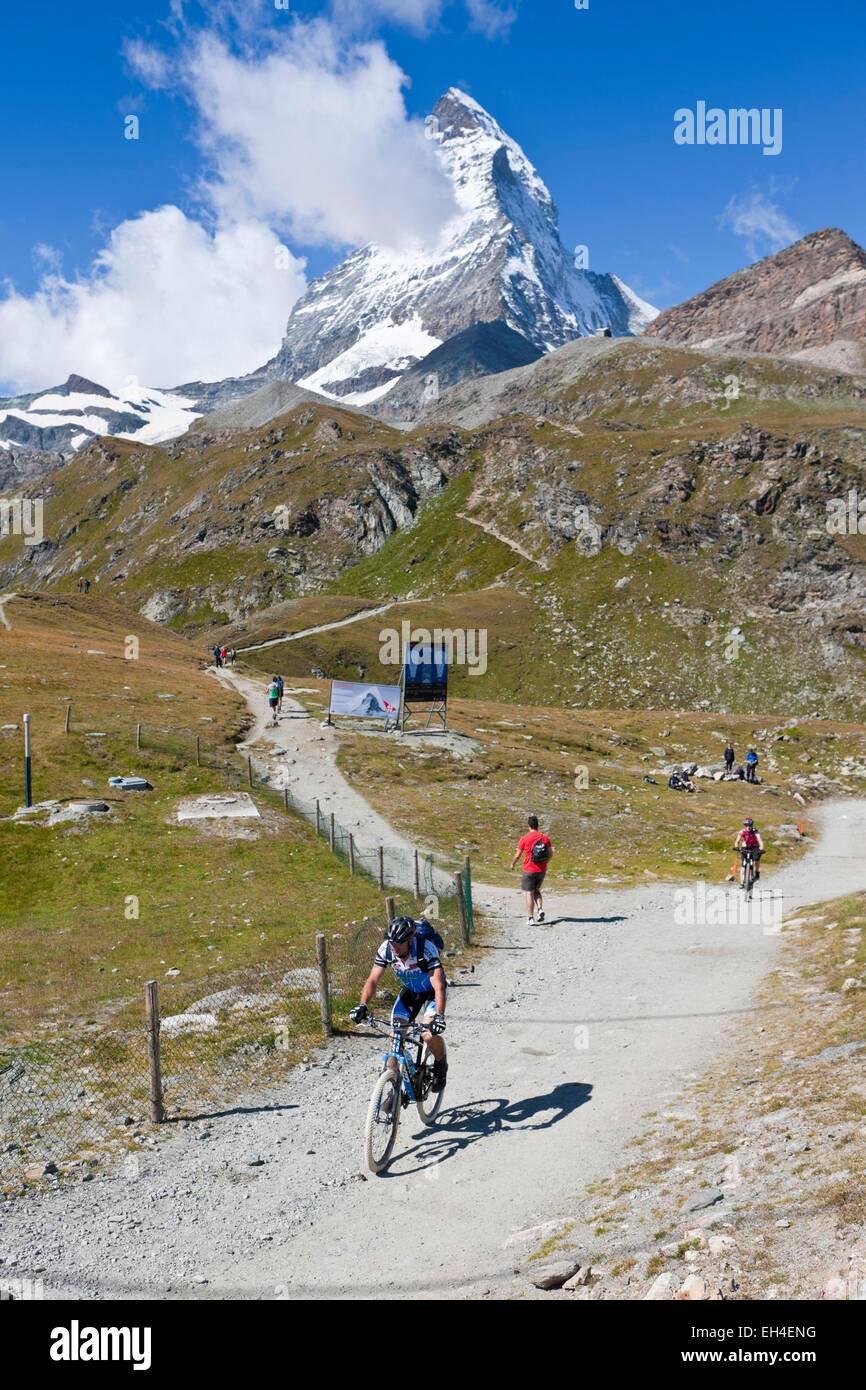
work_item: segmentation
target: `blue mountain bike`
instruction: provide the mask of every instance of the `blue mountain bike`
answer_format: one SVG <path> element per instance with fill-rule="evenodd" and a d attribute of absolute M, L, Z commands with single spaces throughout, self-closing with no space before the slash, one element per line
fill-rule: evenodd
<path fill-rule="evenodd" d="M 443 1102 L 444 1090 L 432 1091 L 434 1059 L 422 1035 L 422 1027 L 412 1024 L 395 1027 L 371 1016 L 367 1020 L 378 1034 L 390 1038 L 389 1050 L 383 1055 L 384 1069 L 373 1088 L 365 1124 L 365 1148 L 368 1167 L 375 1173 L 381 1173 L 390 1161 L 396 1142 L 402 1108 L 414 1104 L 423 1123 L 429 1127 L 435 1123 Z"/>

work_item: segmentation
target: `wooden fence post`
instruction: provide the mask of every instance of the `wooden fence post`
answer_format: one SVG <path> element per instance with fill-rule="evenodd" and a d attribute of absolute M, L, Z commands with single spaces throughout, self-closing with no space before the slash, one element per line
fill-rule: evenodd
<path fill-rule="evenodd" d="M 420 884 L 419 854 L 417 848 L 414 851 L 414 873 L 415 895 L 417 901 L 421 898 Z"/>
<path fill-rule="evenodd" d="M 320 824 L 321 816 L 319 799 L 316 799 L 316 831 L 317 835 L 321 834 Z"/>
<path fill-rule="evenodd" d="M 326 940 L 324 934 L 318 933 L 316 939 L 321 1017 L 323 1030 L 326 1036 L 330 1037 L 333 1033 L 329 976 Z"/>
<path fill-rule="evenodd" d="M 384 848 L 381 844 L 378 849 L 379 875 L 379 882 L 380 890 L 384 891 L 385 884 L 384 873 Z"/>
<path fill-rule="evenodd" d="M 141 734 L 142 726 L 140 722 L 136 726 L 136 747 L 137 751 L 141 751 Z"/>
<path fill-rule="evenodd" d="M 329 844 L 330 850 L 333 854 L 335 851 L 335 813 L 331 812 L 329 818 Z"/>
<path fill-rule="evenodd" d="M 71 707 L 72 709 L 71 703 L 67 703 L 65 713 L 65 720 L 64 733 L 68 734 L 70 729 Z"/>
<path fill-rule="evenodd" d="M 463 940 L 466 945 L 469 941 L 469 929 L 467 912 L 463 889 L 463 877 L 461 871 L 454 875 L 455 890 Z"/>
<path fill-rule="evenodd" d="M 387 897 L 385 901 L 386 905 L 386 911 L 389 924 L 395 919 L 396 915 L 395 899 L 392 897 Z"/>
<path fill-rule="evenodd" d="M 248 756 L 248 780 L 250 788 L 252 789 L 254 785 L 253 776 L 253 769 L 251 756 Z"/>
<path fill-rule="evenodd" d="M 350 873 L 353 877 L 355 873 L 355 852 L 354 839 L 353 835 L 349 832 L 348 843 L 348 849 Z"/>
<path fill-rule="evenodd" d="M 283 790 L 284 809 L 288 812 L 289 810 L 289 791 L 287 785 Z"/>
<path fill-rule="evenodd" d="M 149 1077 L 150 1099 L 150 1120 L 155 1123 L 163 1123 L 165 1116 L 161 1072 L 160 1041 L 160 1017 L 158 991 L 158 982 L 149 980 L 145 985 L 146 1003 L 146 1021 L 148 1040 Z"/>
<path fill-rule="evenodd" d="M 200 749 L 200 736 L 197 735 L 195 740 L 196 748 L 196 765 L 199 766 L 201 765 Z"/>

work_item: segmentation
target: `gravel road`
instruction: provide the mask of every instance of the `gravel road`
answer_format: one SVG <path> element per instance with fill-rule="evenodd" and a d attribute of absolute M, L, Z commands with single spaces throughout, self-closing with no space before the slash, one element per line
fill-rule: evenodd
<path fill-rule="evenodd" d="M 516 895 L 485 890 L 502 927 L 476 973 L 455 975 L 449 1003 L 450 1077 L 440 1123 L 425 1132 L 412 1109 L 405 1112 L 392 1167 L 378 1179 L 363 1170 L 362 1127 L 382 1045 L 361 1030 L 315 1055 L 310 1066 L 288 1074 L 285 1085 L 184 1125 L 166 1125 L 157 1144 L 130 1158 L 123 1173 L 12 1200 L 3 1204 L 0 1275 L 42 1278 L 47 1297 L 438 1298 L 503 1297 L 527 1286 L 514 1270 L 539 1243 L 542 1223 L 568 1216 L 587 1184 L 616 1168 L 626 1140 L 640 1131 L 642 1113 L 675 1104 L 683 1082 L 720 1054 L 728 1029 L 753 1008 L 754 991 L 777 950 L 776 927 L 684 925 L 671 886 L 557 895 L 552 868 L 546 925 L 528 929 L 515 914 Z M 785 911 L 866 887 L 866 801 L 827 803 L 818 814 L 823 836 L 802 859 L 763 884 L 779 896 Z"/>

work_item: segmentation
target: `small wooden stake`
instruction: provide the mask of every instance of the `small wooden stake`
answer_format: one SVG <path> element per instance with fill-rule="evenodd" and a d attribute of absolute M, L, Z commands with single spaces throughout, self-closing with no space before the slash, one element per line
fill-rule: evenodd
<path fill-rule="evenodd" d="M 254 785 L 253 778 L 253 769 L 251 756 L 248 756 L 248 780 L 250 788 L 252 789 Z"/>
<path fill-rule="evenodd" d="M 380 845 L 378 850 L 379 872 L 379 882 L 380 890 L 384 891 L 385 884 L 384 871 L 384 847 Z"/>
<path fill-rule="evenodd" d="M 330 812 L 329 821 L 329 846 L 332 853 L 335 853 L 335 814 Z"/>
<path fill-rule="evenodd" d="M 414 872 L 415 894 L 416 900 L 419 900 L 421 896 L 420 885 L 420 878 L 419 855 L 417 848 L 414 851 Z"/>
<path fill-rule="evenodd" d="M 462 873 L 458 872 L 454 876 L 455 890 L 460 920 L 462 936 L 464 943 L 468 945 L 469 939 L 469 930 L 467 910 L 464 896 L 463 879 Z"/>
<path fill-rule="evenodd" d="M 65 722 L 64 731 L 67 735 L 70 729 L 71 707 L 72 709 L 71 703 L 67 703 L 65 713 Z"/>
<path fill-rule="evenodd" d="M 196 748 L 196 765 L 199 766 L 201 765 L 200 751 L 200 736 L 197 735 L 195 740 Z"/>
<path fill-rule="evenodd" d="M 353 877 L 355 873 L 355 856 L 354 837 L 350 832 L 348 842 L 348 848 L 350 873 Z"/>
<path fill-rule="evenodd" d="M 141 747 L 141 733 L 142 727 L 141 723 L 137 723 L 136 728 L 136 749 L 140 751 Z"/>
<path fill-rule="evenodd" d="M 395 919 L 396 915 L 395 899 L 392 897 L 387 897 L 385 901 L 386 903 L 386 910 L 388 922 L 389 924 Z"/>

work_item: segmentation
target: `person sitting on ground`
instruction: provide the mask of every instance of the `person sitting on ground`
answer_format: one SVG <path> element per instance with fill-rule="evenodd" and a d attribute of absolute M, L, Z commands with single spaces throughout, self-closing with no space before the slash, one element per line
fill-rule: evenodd
<path fill-rule="evenodd" d="M 375 996 L 382 977 L 390 965 L 403 987 L 391 1013 L 392 1029 L 414 1022 L 421 1013 L 424 1040 L 435 1058 L 431 1090 L 438 1092 L 444 1089 L 447 1081 L 447 1056 L 443 1034 L 445 1030 L 446 980 L 434 934 L 425 921 L 417 923 L 411 918 L 401 917 L 390 922 L 386 939 L 377 952 L 371 972 L 363 988 L 359 1004 L 349 1015 L 354 1023 L 363 1022 L 369 1015 L 369 1004 Z M 397 1058 L 389 1057 L 388 1066 L 397 1070 Z"/>
<path fill-rule="evenodd" d="M 673 769 L 668 781 L 668 788 L 677 791 L 696 792 L 697 788 L 692 781 L 689 773 L 686 769 L 677 767 Z"/>
<path fill-rule="evenodd" d="M 513 870 L 522 853 L 523 859 L 521 887 L 526 896 L 527 926 L 545 922 L 542 890 L 549 861 L 553 856 L 553 849 L 549 836 L 539 831 L 538 817 L 531 815 L 527 818 L 529 829 L 519 842 L 510 866 Z"/>

